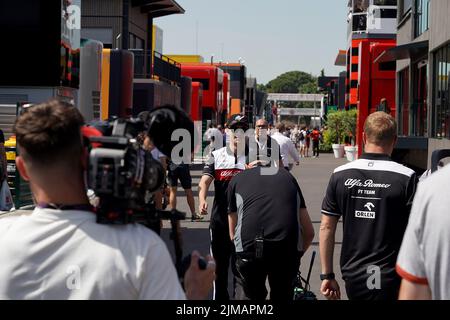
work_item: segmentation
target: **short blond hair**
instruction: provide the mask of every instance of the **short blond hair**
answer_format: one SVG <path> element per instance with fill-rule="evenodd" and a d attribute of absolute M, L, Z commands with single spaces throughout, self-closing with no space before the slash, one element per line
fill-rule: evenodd
<path fill-rule="evenodd" d="M 390 115 L 385 112 L 380 111 L 370 114 L 367 118 L 364 125 L 364 132 L 368 141 L 377 145 L 381 145 L 381 146 L 389 144 L 393 142 L 397 135 L 397 124 L 394 118 Z"/>

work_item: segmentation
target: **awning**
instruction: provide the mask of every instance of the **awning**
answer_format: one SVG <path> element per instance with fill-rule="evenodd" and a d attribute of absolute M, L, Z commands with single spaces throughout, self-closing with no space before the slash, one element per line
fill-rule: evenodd
<path fill-rule="evenodd" d="M 377 59 L 375 59 L 374 63 L 379 63 L 390 62 L 398 60 L 406 59 L 414 57 L 420 57 L 428 52 L 429 45 L 429 41 L 423 41 L 419 42 L 415 42 L 403 45 L 398 46 L 387 50 L 380 54 Z"/>
<path fill-rule="evenodd" d="M 186 11 L 174 0 L 132 0 L 131 2 L 133 7 L 140 7 L 141 13 L 145 13 L 149 14 L 154 18 L 165 16 L 173 14 L 182 14 Z"/>
<path fill-rule="evenodd" d="M 348 53 L 344 50 L 339 50 L 339 52 L 336 58 L 335 63 L 336 66 L 346 66 L 347 54 Z"/>

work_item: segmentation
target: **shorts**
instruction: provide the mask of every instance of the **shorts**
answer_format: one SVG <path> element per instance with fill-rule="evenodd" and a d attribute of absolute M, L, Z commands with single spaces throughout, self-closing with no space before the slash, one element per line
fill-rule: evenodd
<path fill-rule="evenodd" d="M 299 143 L 300 147 L 304 147 L 305 145 L 305 140 L 303 140 L 299 141 Z"/>
<path fill-rule="evenodd" d="M 180 181 L 181 185 L 184 190 L 193 188 L 192 187 L 192 178 L 191 178 L 189 165 L 185 164 L 182 164 L 175 167 L 176 168 L 171 168 L 171 166 L 169 166 L 167 179 L 168 177 L 168 183 L 170 187 L 174 188 L 178 187 L 178 180 Z"/>

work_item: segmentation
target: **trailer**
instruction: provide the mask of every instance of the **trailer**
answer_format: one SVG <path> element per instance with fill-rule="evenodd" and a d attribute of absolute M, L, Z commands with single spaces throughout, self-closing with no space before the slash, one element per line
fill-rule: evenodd
<path fill-rule="evenodd" d="M 358 147 L 358 155 L 362 154 L 364 148 L 362 138 L 363 126 L 368 115 L 376 111 L 381 99 L 385 98 L 391 110 L 391 115 L 395 117 L 396 104 L 395 91 L 396 67 L 395 63 L 377 63 L 377 58 L 386 50 L 396 46 L 396 28 L 397 6 L 396 1 L 369 0 L 365 2 L 366 6 L 360 1 L 352 0 L 349 3 L 348 36 L 348 44 L 347 57 L 345 109 L 357 109 L 356 143 Z"/>

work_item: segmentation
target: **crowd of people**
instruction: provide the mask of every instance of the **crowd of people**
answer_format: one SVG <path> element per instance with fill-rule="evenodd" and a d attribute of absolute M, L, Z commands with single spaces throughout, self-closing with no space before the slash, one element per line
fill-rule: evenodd
<path fill-rule="evenodd" d="M 198 190 L 198 214 L 196 210 L 188 163 L 173 163 L 153 145 L 151 137 L 144 134 L 139 137 L 142 148 L 151 152 L 155 159 L 167 165 L 170 193 L 169 206 L 176 210 L 176 193 L 179 180 L 186 194 L 193 222 L 210 213 L 211 256 L 206 257 L 206 268 L 199 267 L 200 253 L 194 252 L 184 279 L 184 289 L 180 284 L 167 247 L 153 231 L 139 224 L 105 225 L 96 223 L 95 212 L 87 197 L 85 179 L 87 166 L 81 131 L 84 119 L 74 106 L 55 100 L 29 107 L 18 117 L 14 129 L 20 154 L 16 158 L 16 165 L 22 177 L 29 182 L 37 206 L 31 215 L 13 216 L 0 219 L 0 262 L 0 299 L 205 299 L 213 287 L 213 299 L 223 301 L 234 299 L 266 300 L 268 294 L 266 278 L 270 289 L 270 299 L 276 301 L 292 301 L 301 259 L 312 243 L 315 234 L 300 184 L 290 172 L 290 157 L 299 165 L 301 156 L 308 156 L 311 140 L 314 156 L 319 157 L 320 128 L 287 128 L 280 123 L 273 127 L 263 119 L 257 121 L 254 133 L 248 136 L 249 120 L 243 115 L 234 115 L 227 121 L 225 129 L 211 127 L 206 137 L 210 143 L 209 157 L 204 167 Z M 333 268 L 335 236 L 339 220 L 343 217 L 343 237 L 340 265 L 348 298 L 356 300 L 435 299 L 450 299 L 450 290 L 447 284 L 450 262 L 447 204 L 434 190 L 447 187 L 449 170 L 444 168 L 436 175 L 429 177 L 417 188 L 418 180 L 414 171 L 392 160 L 391 155 L 397 140 L 397 126 L 394 118 L 385 112 L 375 112 L 366 119 L 363 133 L 364 153 L 358 160 L 336 168 L 331 176 L 322 204 L 319 243 L 322 271 L 320 292 L 329 300 L 341 299 L 341 292 Z M 235 279 L 232 298 L 229 294 L 228 272 L 230 265 Z M 211 211 L 207 201 L 208 190 L 214 181 L 214 202 Z M 160 207 L 164 189 L 154 193 Z"/>

